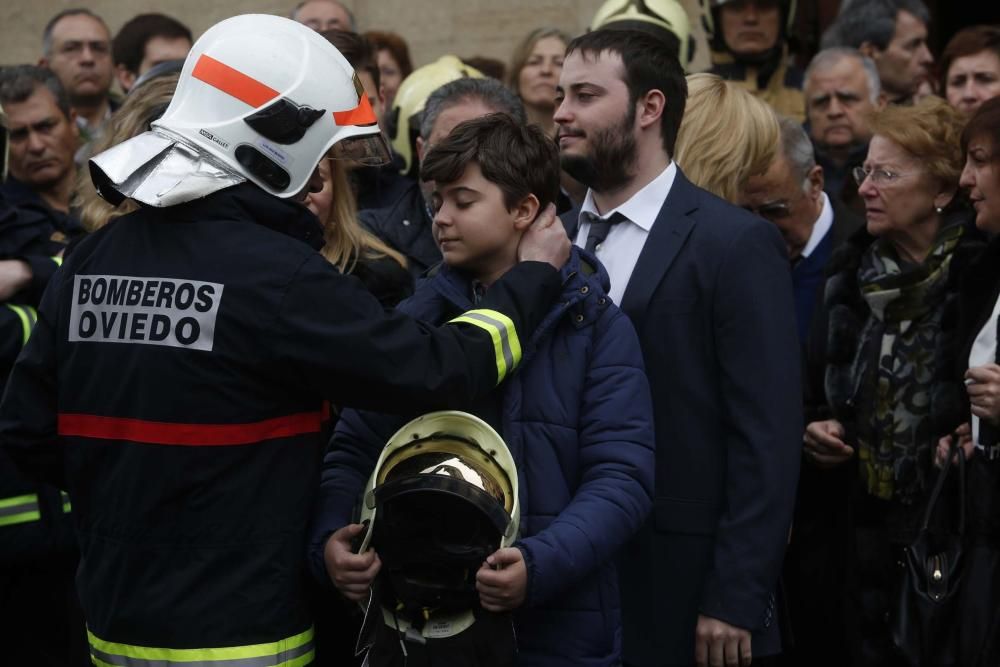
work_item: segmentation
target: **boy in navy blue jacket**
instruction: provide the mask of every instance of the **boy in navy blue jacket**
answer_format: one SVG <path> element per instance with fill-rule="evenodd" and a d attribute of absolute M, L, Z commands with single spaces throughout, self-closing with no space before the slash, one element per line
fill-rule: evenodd
<path fill-rule="evenodd" d="M 517 665 L 613 666 L 621 663 L 621 632 L 615 553 L 640 527 L 651 507 L 654 462 L 652 409 L 637 336 L 630 322 L 607 297 L 608 275 L 595 257 L 576 247 L 563 271 L 563 295 L 522 351 L 521 364 L 486 401 L 470 406 L 442 406 L 470 410 L 499 431 L 517 463 L 521 506 L 520 536 L 514 547 L 496 551 L 476 574 L 481 607 L 489 612 L 512 612 L 517 641 Z M 559 163 L 555 144 L 534 126 L 522 127 L 502 113 L 462 123 L 425 157 L 421 177 L 433 182 L 434 235 L 444 257 L 444 265 L 398 308 L 429 322 L 444 322 L 473 307 L 495 280 L 517 261 L 518 241 L 540 210 L 555 199 L 559 186 Z M 349 410 L 342 415 L 325 461 L 309 559 L 317 577 L 329 580 L 350 600 L 364 600 L 381 564 L 375 551 L 353 554 L 350 543 L 364 528 L 351 522 L 352 510 L 389 436 L 416 414 L 393 416 Z"/>

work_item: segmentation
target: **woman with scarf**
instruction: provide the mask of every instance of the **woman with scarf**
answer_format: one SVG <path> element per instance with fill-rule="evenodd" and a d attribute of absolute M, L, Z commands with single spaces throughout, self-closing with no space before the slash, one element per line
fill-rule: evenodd
<path fill-rule="evenodd" d="M 941 99 L 929 98 L 912 107 L 893 106 L 875 113 L 870 120 L 874 133 L 865 163 L 854 172 L 866 209 L 867 223 L 831 259 L 823 304 L 812 332 L 810 367 L 815 371 L 806 403 L 811 412 L 804 438 L 804 464 L 826 469 L 832 488 L 843 492 L 843 572 L 830 574 L 844 577 L 843 618 L 851 664 L 888 666 L 900 664 L 887 623 L 901 550 L 916 537 L 933 469 L 933 455 L 938 439 L 962 421 L 963 384 L 952 371 L 957 355 L 957 301 L 962 274 L 985 245 L 971 223 L 971 211 L 958 190 L 963 161 L 959 141 L 964 118 Z"/>

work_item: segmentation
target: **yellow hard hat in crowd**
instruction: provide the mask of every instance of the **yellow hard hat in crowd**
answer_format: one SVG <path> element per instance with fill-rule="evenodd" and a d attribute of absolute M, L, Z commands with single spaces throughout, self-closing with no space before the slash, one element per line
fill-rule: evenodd
<path fill-rule="evenodd" d="M 440 87 L 454 80 L 464 77 L 485 78 L 484 74 L 478 70 L 465 64 L 455 55 L 444 55 L 436 61 L 415 70 L 403 80 L 394 97 L 392 108 L 388 117 L 387 129 L 393 148 L 404 160 L 403 173 L 407 173 L 414 164 L 413 146 L 420 129 L 420 121 L 419 117 L 429 96 Z"/>
<path fill-rule="evenodd" d="M 694 43 L 691 39 L 690 21 L 686 11 L 678 0 L 607 0 L 597 11 L 591 23 L 590 30 L 608 27 L 613 28 L 629 28 L 645 31 L 662 37 L 664 32 L 678 41 L 678 59 L 685 68 L 693 56 Z"/>

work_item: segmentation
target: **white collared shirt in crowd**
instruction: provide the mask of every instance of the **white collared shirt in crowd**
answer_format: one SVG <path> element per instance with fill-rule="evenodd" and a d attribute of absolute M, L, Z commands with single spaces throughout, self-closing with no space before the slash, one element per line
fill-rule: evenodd
<path fill-rule="evenodd" d="M 811 254 L 825 237 L 833 225 L 834 215 L 832 205 L 826 193 L 821 191 L 823 202 L 821 213 L 814 226 L 809 239 L 805 247 L 801 253 L 801 258 L 808 258 Z"/>
<path fill-rule="evenodd" d="M 616 304 L 620 303 L 649 233 L 669 193 L 678 171 L 672 160 L 664 171 L 625 202 L 613 210 L 598 212 L 594 203 L 592 191 L 588 190 L 581 209 L 578 232 L 575 244 L 585 248 L 590 226 L 584 212 L 606 218 L 617 212 L 627 219 L 612 226 L 606 239 L 597 247 L 596 255 L 607 270 L 610 278 L 609 296 Z"/>
<path fill-rule="evenodd" d="M 995 363 L 996 356 L 998 319 L 1000 315 L 1000 298 L 998 298 L 994 306 L 991 314 L 975 339 L 969 355 L 969 368 Z M 971 419 L 972 438 L 977 448 L 982 448 L 979 442 L 979 432 L 980 418 L 972 414 Z"/>

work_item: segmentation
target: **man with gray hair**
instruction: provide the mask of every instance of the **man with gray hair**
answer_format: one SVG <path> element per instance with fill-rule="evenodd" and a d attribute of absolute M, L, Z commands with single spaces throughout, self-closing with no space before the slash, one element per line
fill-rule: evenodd
<path fill-rule="evenodd" d="M 765 174 L 749 178 L 744 201 L 745 207 L 774 224 L 784 237 L 790 259 L 797 327 L 802 348 L 808 358 L 807 335 L 817 306 L 821 301 L 827 267 L 835 251 L 863 223 L 859 217 L 823 191 L 824 171 L 816 162 L 810 140 L 802 126 L 792 119 L 780 117 L 780 151 Z M 837 516 L 842 496 L 832 489 L 837 480 L 820 474 L 803 464 L 795 505 L 794 529 L 785 559 L 782 578 L 794 642 L 780 664 L 833 666 L 847 664 L 839 654 L 841 634 L 838 592 L 831 576 L 839 573 L 836 564 L 837 546 L 832 537 L 831 517 Z M 828 660 L 829 655 L 836 655 L 838 659 Z"/>
<path fill-rule="evenodd" d="M 934 59 L 927 46 L 929 12 L 922 0 L 858 0 L 844 3 L 835 22 L 823 36 L 823 48 L 836 46 L 855 48 L 873 60 L 877 67 L 883 89 L 890 103 L 901 104 L 910 103 L 919 87 L 929 76 Z"/>
<path fill-rule="evenodd" d="M 815 149 L 817 162 L 823 167 L 825 178 L 824 190 L 832 197 L 849 204 L 857 203 L 863 209 L 856 194 L 857 187 L 850 175 L 851 170 L 864 161 L 871 136 L 866 114 L 883 106 L 878 72 L 874 61 L 853 48 L 833 47 L 822 51 L 813 58 L 806 70 L 804 90 L 808 131 Z"/>
<path fill-rule="evenodd" d="M 418 160 L 462 122 L 497 112 L 506 113 L 520 124 L 527 124 L 526 114 L 521 100 L 497 79 L 463 77 L 440 86 L 427 99 L 420 120 L 420 134 L 416 142 L 416 155 Z M 441 261 L 441 253 L 432 236 L 433 213 L 428 206 L 429 196 L 434 183 L 419 183 L 412 186 L 393 204 L 385 208 L 359 212 L 359 220 L 374 234 L 407 257 L 410 270 L 415 277 L 420 277 Z"/>
<path fill-rule="evenodd" d="M 318 32 L 323 32 L 329 30 L 336 30 L 357 32 L 357 24 L 353 13 L 344 5 L 336 0 L 305 0 L 297 5 L 290 14 L 290 18 L 309 27 Z"/>
<path fill-rule="evenodd" d="M 31 65 L 21 65 L 0 69 L 0 101 L 7 113 L 10 131 L 9 143 L 10 153 L 8 178 L 1 188 L 6 201 L 20 208 L 29 208 L 45 216 L 54 229 L 66 233 L 79 226 L 69 215 L 70 201 L 75 187 L 76 171 L 73 158 L 79 139 L 79 131 L 75 123 L 75 114 L 56 75 L 49 70 Z"/>
<path fill-rule="evenodd" d="M 800 341 L 805 341 L 811 319 L 824 279 L 825 268 L 834 250 L 860 223 L 859 219 L 836 203 L 823 191 L 824 169 L 816 163 L 811 142 L 801 125 L 792 119 L 780 117 L 781 149 L 766 173 L 749 178 L 744 197 L 744 207 L 774 224 L 783 235 L 792 267 L 792 280 Z"/>

